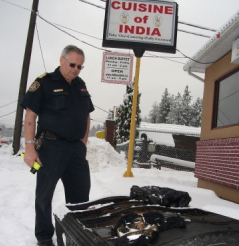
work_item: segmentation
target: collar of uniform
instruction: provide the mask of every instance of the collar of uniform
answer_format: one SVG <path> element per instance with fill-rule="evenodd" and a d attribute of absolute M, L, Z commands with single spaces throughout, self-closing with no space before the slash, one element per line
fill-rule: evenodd
<path fill-rule="evenodd" d="M 63 75 L 61 73 L 59 69 L 61 68 L 59 67 L 57 67 L 53 73 L 52 78 L 52 79 L 57 81 L 62 80 L 66 82 L 67 83 L 68 83 L 65 79 Z M 71 84 L 73 84 L 77 82 L 78 80 L 79 82 L 79 78 L 78 76 L 74 79 L 73 79 Z"/>

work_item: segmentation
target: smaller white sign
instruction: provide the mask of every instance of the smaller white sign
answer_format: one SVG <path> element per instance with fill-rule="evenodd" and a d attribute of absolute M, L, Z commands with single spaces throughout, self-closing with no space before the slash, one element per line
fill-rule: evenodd
<path fill-rule="evenodd" d="M 125 54 L 109 52 L 104 52 L 103 55 L 102 72 L 101 77 L 101 81 L 103 82 L 117 84 L 128 84 L 132 82 L 133 61 L 133 55 L 129 54 Z"/>

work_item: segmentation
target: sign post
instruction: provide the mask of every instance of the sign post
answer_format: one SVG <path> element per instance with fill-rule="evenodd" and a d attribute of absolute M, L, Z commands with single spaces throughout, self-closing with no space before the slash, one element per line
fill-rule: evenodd
<path fill-rule="evenodd" d="M 177 14 L 178 12 L 178 5 L 174 2 L 151 0 L 107 0 L 106 6 L 103 41 L 102 46 L 105 47 L 129 49 L 133 49 L 134 53 L 137 58 L 136 64 L 135 79 L 131 120 L 130 136 L 128 156 L 128 162 L 127 169 L 123 176 L 126 177 L 133 177 L 133 174 L 131 170 L 133 159 L 133 154 L 135 131 L 135 121 L 137 105 L 138 91 L 139 78 L 140 64 L 140 60 L 146 50 L 167 53 L 176 53 L 177 26 L 178 20 Z"/>
<path fill-rule="evenodd" d="M 136 63 L 135 76 L 135 80 L 133 97 L 133 101 L 131 118 L 130 135 L 129 145 L 128 156 L 128 160 L 127 169 L 123 176 L 126 177 L 133 177 L 133 174 L 131 170 L 132 167 L 134 146 L 135 130 L 135 122 L 137 106 L 138 90 L 139 77 L 140 65 L 141 58 L 139 57 L 137 57 Z"/>

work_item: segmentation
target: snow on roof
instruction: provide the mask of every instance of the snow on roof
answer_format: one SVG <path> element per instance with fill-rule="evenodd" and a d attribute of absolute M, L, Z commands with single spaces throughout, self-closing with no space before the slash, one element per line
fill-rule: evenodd
<path fill-rule="evenodd" d="M 156 159 L 161 160 L 167 161 L 167 162 L 181 166 L 186 167 L 193 168 L 194 170 L 195 166 L 195 162 L 192 162 L 179 159 L 169 157 L 155 154 L 153 154 L 150 158 L 151 161 L 155 161 Z"/>
<path fill-rule="evenodd" d="M 198 50 L 196 54 L 193 55 L 192 59 L 189 59 L 187 63 L 185 64 L 183 68 L 185 71 L 198 72 L 204 73 L 206 68 L 219 59 L 231 50 L 232 46 L 232 44 L 239 36 L 239 9 L 229 20 L 229 21 L 225 23 L 222 27 L 218 29 L 218 31 L 208 40 L 204 46 Z M 200 64 L 202 63 L 206 63 L 208 64 Z M 195 60 L 199 62 L 197 62 L 193 61 Z"/>
<path fill-rule="evenodd" d="M 139 133 L 140 136 L 138 137 L 142 138 L 142 135 L 145 134 L 146 134 L 148 140 L 152 140 L 155 144 L 160 145 L 165 145 L 171 147 L 175 147 L 175 143 L 173 137 L 171 133 L 168 133 L 160 132 L 140 130 Z"/>
<path fill-rule="evenodd" d="M 191 136 L 200 137 L 201 132 L 201 128 L 199 127 L 194 127 L 181 125 L 169 124 L 160 123 L 156 124 L 153 123 L 141 122 L 140 127 L 136 129 L 139 131 L 157 132 L 168 133 L 174 134 Z"/>

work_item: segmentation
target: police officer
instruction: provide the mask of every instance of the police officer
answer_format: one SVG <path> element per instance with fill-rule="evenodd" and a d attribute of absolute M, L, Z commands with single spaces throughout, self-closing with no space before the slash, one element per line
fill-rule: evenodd
<path fill-rule="evenodd" d="M 76 46 L 70 45 L 63 49 L 60 59 L 60 66 L 52 73 L 47 73 L 39 77 L 33 82 L 20 105 L 26 110 L 25 121 L 25 141 L 26 145 L 24 161 L 28 166 L 32 167 L 35 161 L 39 162 L 42 166 L 37 173 L 36 195 L 35 206 L 36 213 L 35 230 L 36 237 L 40 246 L 48 245 L 53 246 L 52 238 L 54 233 L 54 228 L 52 222 L 52 213 L 51 204 L 54 191 L 58 180 L 62 180 L 64 187 L 66 203 L 77 203 L 89 201 L 90 181 L 90 175 L 88 163 L 86 159 L 86 146 L 90 125 L 90 118 L 89 113 L 93 111 L 94 107 L 84 81 L 78 75 L 83 68 L 83 64 L 85 59 L 84 52 Z M 35 148 L 35 141 L 38 138 L 42 141 L 40 145 L 38 142 L 38 149 Z M 35 137 L 36 120 L 38 118 L 36 139 Z"/>

